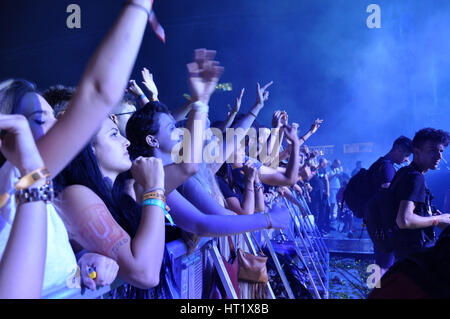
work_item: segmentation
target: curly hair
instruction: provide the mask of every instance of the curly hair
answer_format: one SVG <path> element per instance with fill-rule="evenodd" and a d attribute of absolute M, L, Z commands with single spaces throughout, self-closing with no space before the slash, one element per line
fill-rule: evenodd
<path fill-rule="evenodd" d="M 431 141 L 435 143 L 442 144 L 446 147 L 447 147 L 450 141 L 450 137 L 449 133 L 445 131 L 440 129 L 429 128 L 425 128 L 420 130 L 415 134 L 415 135 L 413 139 L 412 144 L 414 148 L 421 148 L 426 141 Z"/>
<path fill-rule="evenodd" d="M 140 156 L 148 157 L 152 155 L 152 150 L 147 143 L 146 138 L 149 135 L 156 135 L 159 131 L 159 114 L 162 113 L 170 114 L 166 105 L 158 101 L 151 101 L 139 110 L 134 113 L 129 120 L 126 127 L 126 135 L 131 144 L 128 149 L 130 153 L 131 158 L 134 159 Z"/>

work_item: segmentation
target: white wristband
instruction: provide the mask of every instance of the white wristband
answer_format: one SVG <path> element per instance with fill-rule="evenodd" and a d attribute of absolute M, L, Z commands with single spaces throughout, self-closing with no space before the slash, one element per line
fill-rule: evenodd
<path fill-rule="evenodd" d="M 198 112 L 207 113 L 209 112 L 209 106 L 206 104 L 200 101 L 197 101 L 192 104 L 191 103 L 192 110 L 194 110 Z"/>

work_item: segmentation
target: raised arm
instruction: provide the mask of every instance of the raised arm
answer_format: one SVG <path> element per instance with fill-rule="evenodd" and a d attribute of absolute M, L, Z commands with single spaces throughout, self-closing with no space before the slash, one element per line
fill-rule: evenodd
<path fill-rule="evenodd" d="M 120 102 L 136 58 L 143 36 L 152 2 L 148 0 L 133 0 L 125 5 L 115 23 L 90 60 L 66 112 L 49 131 L 49 132 L 38 141 L 37 145 L 45 163 L 52 175 L 55 176 L 63 169 L 70 159 L 74 157 L 94 134 L 100 123 L 111 110 Z"/>
<path fill-rule="evenodd" d="M 293 122 L 292 126 L 287 126 L 284 128 L 287 139 L 291 142 L 292 146 L 292 151 L 291 151 L 287 167 L 284 173 L 270 167 L 262 166 L 259 171 L 259 176 L 261 181 L 265 184 L 276 186 L 291 186 L 296 183 L 298 178 L 299 162 L 299 139 L 297 133 L 298 124 L 294 123 Z"/>
<path fill-rule="evenodd" d="M 254 214 L 255 209 L 255 195 L 254 182 L 257 174 L 257 170 L 249 160 L 244 165 L 243 169 L 245 176 L 245 182 L 242 201 L 241 203 L 237 197 L 232 197 L 226 198 L 227 207 L 231 210 L 240 215 Z"/>
<path fill-rule="evenodd" d="M 264 186 L 260 180 L 259 175 L 257 172 L 255 175 L 255 181 L 254 185 L 255 193 L 255 207 L 254 211 L 257 212 L 264 212 L 266 207 L 265 208 L 264 193 Z"/>
<path fill-rule="evenodd" d="M 300 138 L 300 144 L 299 146 L 303 145 L 306 141 L 307 140 L 315 133 L 323 122 L 323 120 L 317 118 L 311 126 L 310 130 Z"/>
<path fill-rule="evenodd" d="M 183 136 L 183 145 L 187 145 L 187 147 L 183 147 L 183 157 L 185 160 L 180 163 L 167 165 L 165 167 L 166 180 L 165 180 L 167 194 L 182 184 L 190 177 L 197 173 L 202 162 L 203 148 L 203 139 L 209 108 L 208 104 L 211 96 L 214 91 L 220 77 L 223 72 L 223 69 L 218 62 L 212 60 L 217 52 L 198 48 L 195 52 L 195 61 L 187 65 L 189 73 L 189 83 L 192 94 L 192 98 L 194 102 L 187 121 L 186 128 L 189 133 Z M 190 138 L 187 142 L 184 140 Z"/>
<path fill-rule="evenodd" d="M 149 101 L 149 100 L 142 90 L 137 84 L 135 81 L 136 80 L 130 80 L 128 86 L 127 90 L 137 98 L 139 103 L 142 107 L 146 105 Z"/>
<path fill-rule="evenodd" d="M 256 102 L 246 115 L 244 116 L 233 125 L 234 130 L 239 128 L 239 130 L 235 130 L 235 135 L 237 139 L 237 143 L 240 143 L 247 133 L 247 132 L 251 126 L 261 110 L 264 106 L 264 102 L 267 101 L 270 92 L 266 90 L 274 83 L 271 81 L 261 88 L 259 83 L 256 84 Z M 225 138 L 224 140 L 225 144 L 224 155 L 220 162 L 212 165 L 213 172 L 216 173 L 220 168 L 225 161 L 233 154 L 234 150 L 234 141 L 229 146 Z"/>
<path fill-rule="evenodd" d="M 47 211 L 45 202 L 41 200 L 18 205 L 10 235 L 2 257 L 0 261 L 0 299 L 13 298 L 31 298 L 36 299 L 41 297 L 46 256 L 47 238 Z M 1 141 L 1 152 L 10 163 L 19 169 L 22 176 L 26 175 L 44 166 L 43 161 L 34 142 L 27 120 L 21 115 L 0 115 L 0 131 L 6 132 Z M 44 186 L 45 178 L 29 186 L 35 188 Z M 20 276 L 14 276 L 20 272 Z"/>
<path fill-rule="evenodd" d="M 227 108 L 228 107 L 230 111 L 227 116 L 227 118 L 218 128 L 224 133 L 226 129 L 230 127 L 230 126 L 233 122 L 236 116 L 240 109 L 241 104 L 243 95 L 245 91 L 245 88 L 242 88 L 239 95 L 236 99 L 233 108 L 232 108 L 228 104 Z"/>

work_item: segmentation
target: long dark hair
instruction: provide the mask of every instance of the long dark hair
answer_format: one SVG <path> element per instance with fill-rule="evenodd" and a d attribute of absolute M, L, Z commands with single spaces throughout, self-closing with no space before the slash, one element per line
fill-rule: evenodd
<path fill-rule="evenodd" d="M 127 194 L 125 192 L 125 183 L 127 179 L 131 178 L 129 171 L 119 174 L 113 185 L 109 179 L 104 177 L 101 173 L 97 159 L 93 152 L 91 141 L 76 157 L 54 180 L 55 191 L 59 192 L 71 185 L 82 185 L 87 187 L 100 197 L 107 207 L 113 217 L 124 230 L 133 238 L 138 228 L 141 216 L 141 206 Z"/>

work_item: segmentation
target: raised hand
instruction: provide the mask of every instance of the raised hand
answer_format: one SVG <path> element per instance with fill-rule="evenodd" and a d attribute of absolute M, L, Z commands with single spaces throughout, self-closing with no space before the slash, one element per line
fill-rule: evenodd
<path fill-rule="evenodd" d="M 139 157 L 133 161 L 131 169 L 131 173 L 136 182 L 142 186 L 146 190 L 154 188 L 159 188 L 164 189 L 164 170 L 161 159 L 153 157 Z"/>
<path fill-rule="evenodd" d="M 1 133 L 0 150 L 5 158 L 20 170 L 21 174 L 24 175 L 45 165 L 44 164 L 36 145 L 27 120 L 23 115 L 8 115 L 0 114 L 0 129 Z"/>
<path fill-rule="evenodd" d="M 240 109 L 241 104 L 243 95 L 245 91 L 245 88 L 242 88 L 238 97 L 237 97 L 234 105 L 232 109 L 230 105 L 227 105 L 231 113 L 238 113 Z"/>
<path fill-rule="evenodd" d="M 249 160 L 244 164 L 243 169 L 245 177 L 245 180 L 250 183 L 254 183 L 257 173 L 258 175 L 256 167 L 254 167 L 253 162 L 250 160 Z"/>
<path fill-rule="evenodd" d="M 135 80 L 130 80 L 128 84 L 127 91 L 132 94 L 136 97 L 138 98 L 144 94 L 142 90 L 137 84 Z"/>
<path fill-rule="evenodd" d="M 323 120 L 319 119 L 316 119 L 312 125 L 310 129 L 311 134 L 312 133 L 315 133 L 318 129 L 319 128 L 321 123 L 323 123 Z"/>
<path fill-rule="evenodd" d="M 158 90 L 155 83 L 153 79 L 153 75 L 151 74 L 147 68 L 143 68 L 143 69 L 141 72 L 143 80 L 142 84 L 143 84 L 150 93 L 152 99 L 157 99 L 158 97 Z"/>
<path fill-rule="evenodd" d="M 269 95 L 269 91 L 267 91 L 267 88 L 271 86 L 273 84 L 273 80 L 262 87 L 261 88 L 259 83 L 256 84 L 256 100 L 255 104 L 262 106 L 260 107 L 264 106 L 264 102 L 268 100 Z"/>
<path fill-rule="evenodd" d="M 195 49 L 194 62 L 187 64 L 187 67 L 189 75 L 188 79 L 192 97 L 192 101 L 199 101 L 208 104 L 211 96 L 214 91 L 220 77 L 225 69 L 216 61 L 212 61 L 217 51 L 202 49 Z"/>
<path fill-rule="evenodd" d="M 284 111 L 276 110 L 273 115 L 272 120 L 272 127 L 276 128 L 280 128 L 283 126 L 288 125 L 288 116 L 286 112 Z"/>
<path fill-rule="evenodd" d="M 282 125 L 288 125 L 288 115 L 286 111 L 282 111 L 281 113 L 280 120 Z"/>
<path fill-rule="evenodd" d="M 292 143 L 298 143 L 299 141 L 297 130 L 299 125 L 296 123 L 292 123 L 292 124 L 290 127 L 289 125 L 283 126 L 284 128 L 284 130 L 287 140 Z"/>

